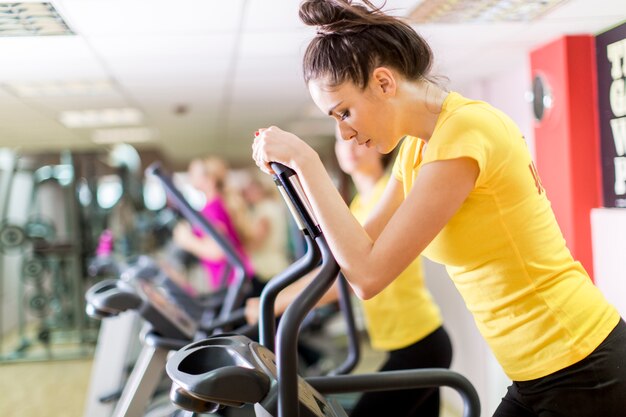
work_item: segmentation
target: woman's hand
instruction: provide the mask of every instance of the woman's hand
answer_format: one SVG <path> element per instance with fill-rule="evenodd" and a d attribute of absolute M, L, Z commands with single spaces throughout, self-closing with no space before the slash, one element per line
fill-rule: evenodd
<path fill-rule="evenodd" d="M 244 310 L 247 323 L 253 325 L 258 323 L 259 318 L 260 298 L 248 298 L 246 302 L 245 310 Z"/>
<path fill-rule="evenodd" d="M 306 143 L 294 134 L 284 131 L 277 127 L 271 126 L 272 127 L 259 129 L 252 145 L 253 154 L 253 158 L 257 166 L 263 171 L 269 174 L 274 173 L 270 166 L 270 162 L 278 162 L 293 169 L 297 172 L 303 161 L 317 155 L 315 151 Z"/>
<path fill-rule="evenodd" d="M 172 233 L 173 240 L 180 246 L 184 248 L 188 247 L 188 242 L 196 237 L 194 234 L 190 224 L 186 221 L 179 221 L 175 226 Z"/>
<path fill-rule="evenodd" d="M 222 249 L 216 241 L 211 236 L 203 234 L 199 236 L 195 233 L 191 225 L 186 221 L 181 221 L 174 227 L 172 236 L 175 243 L 184 250 L 203 260 L 210 260 L 215 261 L 224 259 L 225 255 Z M 223 232 L 221 224 L 218 224 L 216 228 Z"/>

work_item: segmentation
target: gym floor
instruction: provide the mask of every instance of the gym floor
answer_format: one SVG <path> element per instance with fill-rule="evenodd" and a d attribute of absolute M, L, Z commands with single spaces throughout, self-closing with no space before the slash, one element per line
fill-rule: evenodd
<path fill-rule="evenodd" d="M 41 416 L 60 417 L 79 417 L 83 415 L 84 401 L 87 393 L 91 367 L 91 358 L 81 360 L 19 363 L 7 364 L 0 365 L 0 416 L 7 417 Z"/>

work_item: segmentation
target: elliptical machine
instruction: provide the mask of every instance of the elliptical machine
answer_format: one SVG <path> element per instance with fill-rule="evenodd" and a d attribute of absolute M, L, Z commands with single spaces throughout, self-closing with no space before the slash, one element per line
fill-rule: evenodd
<path fill-rule="evenodd" d="M 272 167 L 276 174 L 274 179 L 293 215 L 308 241 L 317 243 L 322 259 L 322 267 L 315 279 L 286 310 L 278 327 L 276 356 L 269 348 L 240 335 L 220 335 L 190 344 L 174 354 L 167 362 L 166 371 L 174 383 L 170 395 L 172 402 L 182 409 L 199 413 L 214 412 L 225 406 L 236 407 L 253 403 L 257 417 L 343 417 L 348 415 L 336 401 L 325 398 L 323 394 L 376 391 L 445 386 L 455 389 L 462 397 L 464 404 L 464 417 L 479 417 L 480 403 L 473 385 L 462 375 L 446 369 L 427 369 L 311 378 L 305 380 L 297 375 L 296 348 L 300 324 L 308 312 L 331 286 L 339 270 L 294 171 L 275 162 Z M 273 322 L 273 302 L 275 297 L 261 294 L 261 341 L 272 345 L 273 335 L 268 334 Z"/>
<path fill-rule="evenodd" d="M 234 283 L 225 293 L 199 303 L 174 284 L 160 269 L 156 263 L 146 256 L 139 257 L 134 262 L 119 269 L 121 279 L 105 280 L 93 286 L 87 293 L 87 310 L 92 317 L 103 318 L 119 316 L 123 311 L 134 310 L 150 325 L 142 336 L 143 348 L 113 412 L 112 417 L 136 417 L 143 416 L 150 400 L 153 396 L 161 379 L 166 358 L 170 351 L 180 349 L 191 341 L 203 338 L 210 334 L 221 332 L 245 323 L 244 309 L 233 310 L 241 305 L 248 280 L 242 259 L 230 244 L 205 219 L 192 209 L 157 163 L 148 168 L 148 174 L 156 176 L 162 183 L 172 202 L 187 219 L 201 228 L 219 243 L 235 268 L 236 276 Z M 284 272 L 269 283 L 264 297 L 276 296 L 281 288 L 275 285 L 286 279 L 291 283 L 316 267 L 321 258 L 316 246 L 310 240 L 305 255 Z M 337 374 L 348 372 L 358 363 L 359 354 L 356 327 L 349 302 L 346 282 L 339 290 L 344 294 L 341 301 L 343 313 L 348 317 L 348 332 L 352 335 L 348 358 L 333 372 Z M 86 417 L 103 416 L 102 406 L 92 398 L 96 392 L 91 392 Z M 237 333 L 250 335 L 256 332 L 256 326 L 237 327 Z M 106 368 L 101 373 L 106 373 L 108 350 L 99 349 L 104 360 L 95 360 Z M 273 341 L 274 321 L 272 317 L 271 324 L 263 327 Z M 119 339 L 115 338 L 108 344 L 111 349 L 119 348 Z M 94 374 L 98 376 L 97 368 Z"/>
<path fill-rule="evenodd" d="M 177 208 L 191 223 L 213 238 L 223 250 L 233 268 L 234 276 L 233 284 L 225 291 L 200 302 L 185 293 L 164 274 L 155 262 L 148 257 L 140 257 L 132 264 L 122 268 L 121 279 L 110 279 L 99 282 L 86 292 L 88 314 L 96 318 L 115 317 L 126 311 L 136 311 L 148 324 L 148 330 L 142 333 L 143 347 L 111 415 L 107 407 L 99 404 L 98 397 L 102 389 L 97 381 L 98 375 L 107 373 L 107 355 L 111 353 L 102 348 L 96 351 L 95 365 L 100 364 L 101 373 L 96 367 L 92 381 L 85 416 L 142 417 L 161 380 L 169 352 L 180 348 L 191 341 L 245 323 L 244 309 L 234 311 L 241 306 L 250 281 L 243 260 L 227 239 L 189 205 L 158 165 L 153 165 L 150 173 L 161 180 Z M 114 337 L 108 345 L 116 349 L 121 342 Z M 252 327 L 248 326 L 238 331 L 246 332 L 253 331 Z"/>

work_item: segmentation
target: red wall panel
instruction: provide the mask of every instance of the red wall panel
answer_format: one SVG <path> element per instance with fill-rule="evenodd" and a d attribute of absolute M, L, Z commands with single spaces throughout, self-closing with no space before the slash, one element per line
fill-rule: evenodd
<path fill-rule="evenodd" d="M 599 147 L 599 136 L 597 123 L 595 45 L 593 36 L 566 36 L 533 51 L 530 56 L 532 76 L 541 76 L 548 86 L 552 97 L 552 107 L 547 110 L 542 120 L 535 123 L 536 166 L 568 245 L 574 256 L 593 275 L 593 263 L 591 241 L 590 210 L 601 205 Z"/>

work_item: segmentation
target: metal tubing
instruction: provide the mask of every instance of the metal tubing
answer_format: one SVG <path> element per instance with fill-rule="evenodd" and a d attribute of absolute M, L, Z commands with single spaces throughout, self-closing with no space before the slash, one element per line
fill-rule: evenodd
<path fill-rule="evenodd" d="M 114 417 L 139 417 L 143 416 L 145 409 L 157 386 L 161 378 L 165 368 L 165 364 L 167 360 L 168 350 L 149 346 L 144 346 L 133 370 L 126 384 L 119 400 L 112 415 Z"/>
<path fill-rule="evenodd" d="M 150 330 L 143 336 L 143 342 L 144 346 L 148 346 L 155 349 L 159 349 L 167 351 L 167 352 L 180 350 L 189 344 L 189 340 L 174 338 L 169 338 L 163 337 Z"/>
<path fill-rule="evenodd" d="M 237 324 L 245 322 L 245 308 L 240 308 L 240 309 L 233 311 L 226 319 L 220 318 L 215 319 L 206 325 L 199 328 L 200 331 L 210 334 L 216 330 L 226 327 L 230 327 Z"/>
<path fill-rule="evenodd" d="M 326 377 L 312 377 L 305 380 L 322 394 L 333 394 L 355 392 L 386 391 L 391 390 L 447 386 L 457 391 L 463 400 L 464 408 L 463 417 L 480 417 L 480 403 L 478 395 L 472 384 L 463 376 L 455 372 L 445 369 L 420 369 L 416 370 L 407 370 L 388 372 L 380 372 L 373 374 L 345 375 Z"/>
<path fill-rule="evenodd" d="M 308 312 L 313 309 L 322 296 L 330 289 L 339 271 L 339 266 L 334 260 L 323 235 L 319 235 L 315 240 L 322 254 L 322 263 L 321 270 L 311 283 L 294 301 L 286 310 L 279 325 L 277 336 L 277 349 L 276 353 L 278 380 L 278 417 L 298 417 L 299 409 L 297 363 L 297 342 L 300 326 Z"/>
<path fill-rule="evenodd" d="M 302 257 L 267 283 L 262 292 L 260 298 L 259 335 L 259 342 L 273 352 L 275 349 L 275 315 L 274 311 L 275 301 L 280 291 L 311 271 L 317 266 L 321 258 L 321 254 L 316 244 L 310 236 L 304 235 L 306 242 L 306 251 L 303 257 Z"/>
<path fill-rule="evenodd" d="M 357 329 L 353 309 L 352 311 L 351 293 L 349 289 L 347 281 L 344 276 L 340 272 L 337 282 L 340 296 L 339 297 L 339 304 L 346 321 L 348 341 L 348 354 L 344 362 L 328 374 L 331 375 L 342 375 L 350 373 L 356 366 L 360 359 L 360 348 L 359 337 Z"/>

